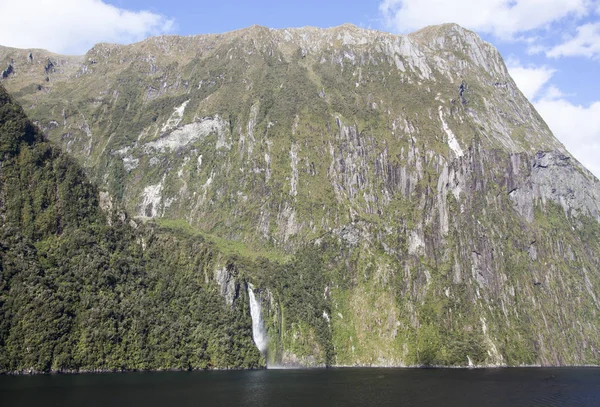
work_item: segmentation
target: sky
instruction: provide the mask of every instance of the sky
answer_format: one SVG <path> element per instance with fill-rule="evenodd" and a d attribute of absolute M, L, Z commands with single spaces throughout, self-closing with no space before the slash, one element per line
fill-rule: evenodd
<path fill-rule="evenodd" d="M 218 1 L 136 0 L 0 0 L 0 45 L 22 48 L 43 48 L 57 53 L 83 54 L 97 42 L 131 43 L 159 33 L 185 35 L 225 32 L 257 24 L 273 28 L 310 26 L 329 27 L 350 23 L 360 27 L 402 34 L 414 31 L 427 25 L 454 22 L 474 31 L 499 49 L 517 85 L 533 104 L 556 136 L 579 161 L 600 178 L 600 0 L 364 0 L 360 1 L 322 0 L 287 1 L 275 0 Z"/>

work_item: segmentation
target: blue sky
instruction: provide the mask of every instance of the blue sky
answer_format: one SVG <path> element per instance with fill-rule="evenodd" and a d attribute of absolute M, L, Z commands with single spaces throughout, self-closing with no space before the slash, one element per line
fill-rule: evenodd
<path fill-rule="evenodd" d="M 454 22 L 473 30 L 500 50 L 514 79 L 569 151 L 600 178 L 600 0 L 374 0 L 358 1 L 324 0 L 285 1 L 263 0 L 246 1 L 102 0 L 0 0 L 2 15 L 0 27 L 0 45 L 24 48 L 44 48 L 59 53 L 82 54 L 97 42 L 129 43 L 162 33 L 186 35 L 224 32 L 257 24 L 275 28 L 309 26 L 330 27 L 349 22 L 361 27 L 406 34 L 429 24 Z"/>
<path fill-rule="evenodd" d="M 152 0 L 148 1 L 112 0 L 108 2 L 122 8 L 145 9 L 176 19 L 176 32 L 183 35 L 203 33 L 219 33 L 234 30 L 256 24 L 274 28 L 283 28 L 303 26 L 308 25 L 320 27 L 329 27 L 343 24 L 347 22 L 366 27 L 372 25 L 375 29 L 375 23 L 380 18 L 378 8 L 379 1 L 357 1 L 353 2 L 338 0 L 272 1 L 235 1 L 231 0 L 190 2 L 184 1 L 176 1 L 172 2 Z"/>

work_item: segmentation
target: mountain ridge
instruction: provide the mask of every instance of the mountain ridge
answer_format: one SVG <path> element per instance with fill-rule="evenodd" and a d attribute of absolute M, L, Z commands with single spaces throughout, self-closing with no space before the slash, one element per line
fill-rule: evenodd
<path fill-rule="evenodd" d="M 255 285 L 271 340 L 266 358 L 272 363 L 310 365 L 465 365 L 468 358 L 478 365 L 562 364 L 597 363 L 599 264 L 600 182 L 566 151 L 511 79 L 499 53 L 473 33 L 450 23 L 399 36 L 344 26 L 328 29 L 270 29 L 253 27 L 231 33 L 196 37 L 156 37 L 128 46 L 95 45 L 78 64 L 58 61 L 41 90 L 36 87 L 44 78 L 37 66 L 15 61 L 14 72 L 3 81 L 49 137 L 75 156 L 102 190 L 140 220 L 183 222 L 196 230 L 245 247 L 297 255 L 296 265 L 269 263 L 248 269 L 243 278 Z M 0 49 L 0 62 L 14 57 Z"/>
<path fill-rule="evenodd" d="M 402 70 L 406 69 L 398 56 L 407 57 L 409 66 L 414 72 L 415 66 L 410 67 L 414 45 L 412 38 L 425 39 L 425 51 L 433 53 L 443 51 L 444 41 L 437 43 L 428 37 L 443 38 L 449 37 L 455 41 L 459 38 L 468 38 L 467 42 L 459 45 L 464 48 L 485 48 L 486 52 L 492 50 L 496 73 L 508 78 L 508 74 L 500 56 L 490 44 L 482 41 L 473 32 L 466 30 L 455 24 L 448 24 L 437 26 L 431 26 L 407 35 L 396 35 L 344 25 L 328 29 L 309 28 L 287 29 L 279 29 L 275 30 L 262 27 L 252 27 L 223 34 L 211 34 L 182 37 L 178 36 L 166 36 L 152 37 L 137 43 L 128 45 L 98 44 L 81 57 L 68 57 L 71 61 L 87 57 L 87 61 L 81 61 L 76 72 L 73 64 L 66 63 L 67 75 L 78 77 L 87 73 L 88 69 L 94 69 L 98 62 L 95 57 L 106 58 L 111 52 L 136 52 L 140 56 L 128 60 L 120 58 L 117 65 L 131 63 L 145 53 L 158 53 L 154 56 L 150 55 L 150 69 L 157 65 L 151 61 L 157 57 L 166 58 L 174 52 L 170 47 L 184 46 L 200 53 L 205 52 L 210 54 L 212 46 L 217 46 L 219 41 L 246 40 L 256 41 L 261 36 L 268 37 L 271 48 L 276 45 L 285 48 L 288 43 L 293 46 L 300 45 L 300 52 L 305 52 L 303 46 L 319 51 L 324 47 L 334 48 L 341 46 L 362 44 L 369 47 L 380 47 L 390 57 L 396 56 L 397 67 Z M 471 60 L 482 62 L 480 49 L 470 56 Z M 5 48 L 3 60 L 14 59 Z M 417 75 L 429 75 L 425 67 L 423 72 L 417 72 Z M 433 61 L 439 64 L 440 58 L 433 54 Z M 507 86 L 509 83 L 497 83 L 496 86 Z M 422 53 L 415 60 L 426 58 Z M 559 149 L 564 149 L 561 144 L 553 146 Z M 510 83 L 510 87 L 516 89 L 515 83 Z M 193 57 L 189 56 L 184 61 L 188 62 Z M 123 69 L 111 65 L 111 69 Z M 427 65 L 416 66 L 419 70 Z M 343 59 L 336 61 L 343 65 Z M 450 77 L 451 82 L 458 79 Z M 31 51 L 26 49 L 22 53 Z"/>

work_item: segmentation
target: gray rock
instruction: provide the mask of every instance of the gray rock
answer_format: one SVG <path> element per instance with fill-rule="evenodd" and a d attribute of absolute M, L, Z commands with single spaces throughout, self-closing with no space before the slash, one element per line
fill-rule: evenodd
<path fill-rule="evenodd" d="M 233 264 L 229 264 L 227 265 L 216 269 L 214 273 L 215 279 L 220 287 L 220 293 L 223 297 L 227 305 L 231 307 L 233 306 L 235 300 L 238 298 L 239 294 L 240 285 L 235 279 L 237 272 Z"/>

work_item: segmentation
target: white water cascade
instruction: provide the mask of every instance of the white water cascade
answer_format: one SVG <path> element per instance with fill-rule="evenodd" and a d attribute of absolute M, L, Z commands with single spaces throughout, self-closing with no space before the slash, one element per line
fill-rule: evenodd
<path fill-rule="evenodd" d="M 267 337 L 261 312 L 261 304 L 256 298 L 253 290 L 253 286 L 248 282 L 248 290 L 250 306 L 250 310 L 252 321 L 252 329 L 253 339 L 257 347 L 264 356 L 267 349 Z"/>

